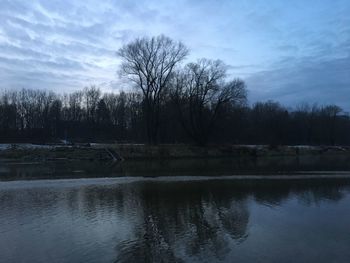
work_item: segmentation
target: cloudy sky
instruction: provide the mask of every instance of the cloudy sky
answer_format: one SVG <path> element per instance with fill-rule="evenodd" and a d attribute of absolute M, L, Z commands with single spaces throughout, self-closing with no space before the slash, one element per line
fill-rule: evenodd
<path fill-rule="evenodd" d="M 116 73 L 119 61 L 115 54 L 120 46 L 137 37 L 164 34 L 174 39 L 182 41 L 192 50 L 188 60 L 194 60 L 204 57 L 222 60 L 231 66 L 230 76 L 243 78 L 248 85 L 250 101 L 273 99 L 292 106 L 302 102 L 335 103 L 350 111 L 350 0 L 296 0 L 292 1 L 280 0 L 224 0 L 218 1 L 210 0 L 174 1 L 70 0 L 0 0 L 0 89 L 36 88 L 53 90 L 59 92 L 69 92 L 94 83 L 107 91 L 116 91 L 127 88 L 127 83 L 120 81 Z"/>

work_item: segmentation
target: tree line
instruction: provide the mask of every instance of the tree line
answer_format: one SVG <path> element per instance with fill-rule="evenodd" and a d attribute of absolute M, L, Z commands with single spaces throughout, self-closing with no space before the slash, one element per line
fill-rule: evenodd
<path fill-rule="evenodd" d="M 177 95 L 166 94 L 162 101 L 159 112 L 159 120 L 158 143 L 193 143 L 201 145 L 209 143 L 264 144 L 277 145 L 281 144 L 340 145 L 350 145 L 350 115 L 343 114 L 340 108 L 334 105 L 323 106 L 311 105 L 302 105 L 293 109 L 289 109 L 273 101 L 255 103 L 254 105 L 225 103 L 221 101 L 221 97 L 216 97 L 214 106 Z M 92 86 L 83 90 L 63 95 L 41 90 L 24 90 L 3 92 L 0 98 L 0 136 L 1 142 L 49 142 L 64 139 L 75 142 L 101 141 L 112 141 L 136 143 L 149 143 L 146 127 L 147 123 L 145 116 L 143 95 L 137 92 L 103 93 L 97 88 Z M 242 85 L 240 81 L 227 84 L 228 85 Z M 217 106 L 220 102 L 224 106 Z"/>
<path fill-rule="evenodd" d="M 131 91 L 117 93 L 102 93 L 95 85 L 69 94 L 59 94 L 47 91 L 23 89 L 18 91 L 3 91 L 0 97 L 0 141 L 5 142 L 29 141 L 34 142 L 47 142 L 62 139 L 75 142 L 98 141 L 111 141 L 154 144 L 161 143 L 194 143 L 198 145 L 205 145 L 209 143 L 264 144 L 276 145 L 281 144 L 305 144 L 350 145 L 350 117 L 335 105 L 318 106 L 305 104 L 292 109 L 285 107 L 274 101 L 259 102 L 249 107 L 247 100 L 247 87 L 241 79 L 228 79 L 227 74 L 228 67 L 220 60 L 202 59 L 182 65 L 189 51 L 183 44 L 162 35 L 157 37 L 136 39 L 119 49 L 118 54 L 122 61 L 119 71 L 121 76 L 129 79 L 135 88 Z"/>

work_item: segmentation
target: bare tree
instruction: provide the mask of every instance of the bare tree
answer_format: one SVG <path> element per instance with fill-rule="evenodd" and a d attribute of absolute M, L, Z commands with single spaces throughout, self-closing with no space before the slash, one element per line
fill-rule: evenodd
<path fill-rule="evenodd" d="M 83 111 L 83 99 L 84 93 L 81 91 L 77 91 L 70 94 L 69 93 L 68 100 L 68 105 L 69 109 L 68 118 L 70 121 L 81 121 L 81 118 L 82 120 L 84 114 Z"/>
<path fill-rule="evenodd" d="M 146 120 L 147 135 L 149 143 L 153 144 L 157 143 L 159 127 L 160 102 L 164 91 L 168 86 L 174 70 L 177 64 L 183 60 L 188 55 L 188 49 L 180 42 L 176 42 L 166 36 L 162 35 L 157 37 L 147 38 L 139 38 L 123 46 L 117 53 L 122 59 L 122 63 L 120 69 L 121 74 L 128 77 L 132 81 L 141 89 L 143 96 L 144 108 L 144 112 Z"/>
<path fill-rule="evenodd" d="M 221 60 L 215 60 L 202 59 L 195 63 L 191 63 L 186 66 L 184 70 L 178 73 L 175 83 L 176 91 L 174 97 L 179 109 L 180 119 L 184 128 L 191 138 L 199 144 L 204 145 L 207 143 L 209 135 L 212 133 L 219 118 L 222 117 L 223 109 L 228 106 L 232 106 L 241 105 L 246 103 L 246 90 L 244 82 L 238 79 L 227 82 L 225 82 L 227 67 Z"/>
<path fill-rule="evenodd" d="M 94 86 L 89 86 L 91 87 L 86 87 L 84 90 L 84 94 L 85 104 L 86 108 L 87 120 L 91 122 L 95 122 L 96 120 L 96 114 L 97 106 L 101 96 L 101 92 L 99 88 L 97 88 Z"/>
<path fill-rule="evenodd" d="M 337 117 L 342 111 L 342 110 L 339 106 L 335 105 L 328 105 L 322 109 L 322 112 L 325 117 L 327 125 L 329 128 L 329 141 L 331 145 L 335 145 L 336 143 L 335 138 L 336 140 L 336 135 L 335 137 L 336 131 Z"/>

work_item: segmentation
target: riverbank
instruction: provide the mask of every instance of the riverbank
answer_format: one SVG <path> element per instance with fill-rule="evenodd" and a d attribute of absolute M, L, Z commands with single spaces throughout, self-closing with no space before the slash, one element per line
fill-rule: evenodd
<path fill-rule="evenodd" d="M 93 143 L 89 144 L 74 145 L 56 144 L 0 144 L 0 160 L 17 161 L 42 162 L 49 161 L 74 160 L 99 161 L 143 160 L 185 159 L 186 158 L 209 158 L 242 157 L 297 156 L 305 156 L 309 155 L 313 156 L 332 155 L 350 156 L 350 147 L 330 146 L 279 146 L 273 147 L 265 145 L 212 145 L 205 147 L 200 147 L 180 144 L 178 145 L 161 145 L 153 146 L 141 144 L 100 144 Z"/>

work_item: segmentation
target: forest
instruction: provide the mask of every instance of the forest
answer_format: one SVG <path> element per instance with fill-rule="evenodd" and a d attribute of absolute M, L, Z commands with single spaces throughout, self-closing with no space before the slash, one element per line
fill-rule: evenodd
<path fill-rule="evenodd" d="M 144 113 L 144 102 L 141 94 L 137 92 L 103 93 L 96 87 L 90 87 L 83 90 L 63 95 L 45 91 L 24 89 L 19 91 L 4 92 L 1 96 L 0 103 L 0 142 L 52 142 L 62 139 L 74 142 L 103 142 L 116 141 L 122 143 L 148 143 Z M 343 114 L 340 108 L 334 105 L 322 106 L 304 104 L 292 110 L 272 101 L 255 103 L 252 107 L 245 104 L 236 105 L 229 103 L 225 104 L 213 119 L 215 108 L 205 106 L 200 128 L 190 124 L 190 111 L 181 113 L 176 99 L 169 94 L 162 99 L 159 121 L 159 132 L 158 143 L 194 143 L 198 144 L 217 143 L 291 145 L 305 144 L 310 145 L 350 145 L 350 119 L 348 115 Z"/>
<path fill-rule="evenodd" d="M 129 79 L 132 89 L 113 93 L 104 93 L 95 85 L 67 94 L 57 93 L 47 90 L 37 90 L 27 89 L 2 91 L 0 98 L 0 143 L 24 142 L 45 143 L 63 140 L 73 143 L 78 142 L 105 142 L 163 144 L 183 143 L 200 145 L 215 144 L 257 144 L 280 145 L 350 145 L 350 116 L 337 106 L 331 105 L 301 104 L 292 108 L 286 107 L 275 101 L 266 101 L 249 104 L 247 97 L 247 88 L 243 80 L 237 78 L 229 79 L 228 66 L 219 60 L 202 59 L 182 65 L 190 50 L 181 43 L 162 35 L 157 37 L 136 39 L 119 49 L 118 56 L 122 61 L 118 71 L 121 78 Z"/>

